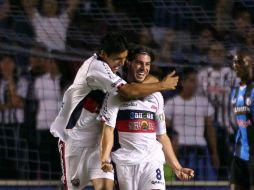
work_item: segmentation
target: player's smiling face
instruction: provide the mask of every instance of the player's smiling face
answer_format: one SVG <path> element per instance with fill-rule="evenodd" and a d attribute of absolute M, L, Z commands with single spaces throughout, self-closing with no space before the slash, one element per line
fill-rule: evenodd
<path fill-rule="evenodd" d="M 115 53 L 108 55 L 105 53 L 104 52 L 101 56 L 104 61 L 107 62 L 112 71 L 115 73 L 123 66 L 127 57 L 128 53 L 127 49 L 126 51 L 119 53 Z"/>
<path fill-rule="evenodd" d="M 131 81 L 132 82 L 143 82 L 148 74 L 149 74 L 150 70 L 151 62 L 151 57 L 147 54 L 137 54 L 134 60 L 129 63 L 129 68 L 128 72 L 129 78 Z"/>

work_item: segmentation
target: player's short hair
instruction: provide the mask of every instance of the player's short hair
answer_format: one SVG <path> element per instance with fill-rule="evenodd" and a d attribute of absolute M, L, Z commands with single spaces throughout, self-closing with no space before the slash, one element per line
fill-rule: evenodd
<path fill-rule="evenodd" d="M 128 42 L 126 38 L 122 33 L 118 32 L 112 32 L 107 34 L 101 38 L 100 43 L 99 51 L 103 51 L 109 55 L 110 55 L 114 53 L 120 53 L 125 51 L 128 50 Z"/>
<path fill-rule="evenodd" d="M 149 56 L 150 56 L 151 60 L 151 64 L 155 59 L 155 55 L 153 51 L 149 48 L 144 46 L 132 46 L 129 50 L 127 60 L 129 61 L 133 61 L 137 55 L 141 54 L 145 54 Z"/>

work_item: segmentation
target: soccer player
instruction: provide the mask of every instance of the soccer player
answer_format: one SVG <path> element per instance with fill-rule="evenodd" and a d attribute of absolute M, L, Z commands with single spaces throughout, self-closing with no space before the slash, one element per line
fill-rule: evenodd
<path fill-rule="evenodd" d="M 240 85 L 232 90 L 231 101 L 233 107 L 233 111 L 235 115 L 237 132 L 236 130 L 235 146 L 234 155 L 231 167 L 231 177 L 230 181 L 232 190 L 245 190 L 254 189 L 254 131 L 253 119 L 254 117 L 254 94 L 253 87 L 254 89 L 253 80 L 253 59 L 250 52 L 246 50 L 242 49 L 235 54 L 233 61 L 233 65 L 237 75 L 240 79 Z"/>
<path fill-rule="evenodd" d="M 194 170 L 187 168 L 183 168 L 178 161 L 174 153 L 171 142 L 166 133 L 166 128 L 164 116 L 164 102 L 161 93 L 157 92 L 142 98 L 130 101 L 123 101 L 120 95 L 115 96 L 112 94 L 107 95 L 98 118 L 104 122 L 101 144 L 101 166 L 104 172 L 112 171 L 111 158 L 116 165 L 116 172 L 119 184 L 120 190 L 146 190 L 156 189 L 165 190 L 165 183 L 163 167 L 166 158 L 167 163 L 171 166 L 177 177 L 183 180 L 191 179 L 194 175 Z M 149 74 L 151 64 L 154 59 L 154 55 L 148 48 L 138 47 L 129 52 L 127 63 L 127 81 L 130 83 L 143 83 L 146 78 Z M 117 128 L 119 138 L 120 148 L 115 151 L 110 155 L 114 140 L 114 129 Z"/>
<path fill-rule="evenodd" d="M 124 63 L 128 53 L 128 44 L 126 39 L 123 35 L 113 33 L 105 36 L 101 39 L 100 50 L 95 54 L 85 61 L 79 70 L 72 85 L 68 88 L 64 94 L 62 107 L 57 117 L 51 126 L 51 133 L 60 139 L 59 144 L 59 148 L 62 160 L 62 164 L 63 176 L 62 180 L 68 189 L 81 190 L 91 181 L 96 190 L 103 189 L 111 190 L 113 187 L 113 181 L 114 177 L 112 172 L 105 173 L 101 169 L 99 155 L 99 146 L 102 128 L 96 119 L 103 101 L 105 92 L 117 92 L 126 98 L 131 99 L 141 97 L 157 91 L 169 89 L 174 89 L 177 84 L 178 78 L 174 73 L 168 75 L 161 81 L 150 84 L 128 84 L 121 78 L 115 74 Z"/>

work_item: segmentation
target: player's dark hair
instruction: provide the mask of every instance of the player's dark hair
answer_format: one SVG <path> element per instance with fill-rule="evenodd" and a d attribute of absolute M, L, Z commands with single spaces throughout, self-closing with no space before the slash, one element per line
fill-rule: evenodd
<path fill-rule="evenodd" d="M 114 53 L 120 53 L 126 50 L 128 50 L 128 42 L 126 38 L 122 33 L 116 32 L 110 32 L 112 33 L 107 33 L 106 35 L 102 37 L 100 43 L 100 47 L 99 51 L 103 51 L 109 55 L 113 54 Z"/>
<path fill-rule="evenodd" d="M 132 49 L 129 49 L 127 60 L 129 61 L 133 61 L 137 55 L 141 54 L 145 54 L 149 56 L 150 56 L 151 60 L 152 63 L 155 59 L 155 55 L 154 52 L 150 49 L 146 47 L 142 46 L 134 46 L 132 47 L 130 48 Z"/>

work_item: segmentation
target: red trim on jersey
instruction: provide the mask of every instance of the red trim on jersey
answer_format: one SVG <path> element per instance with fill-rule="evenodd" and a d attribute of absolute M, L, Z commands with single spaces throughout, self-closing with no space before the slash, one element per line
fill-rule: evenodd
<path fill-rule="evenodd" d="M 63 141 L 59 140 L 58 144 L 60 156 L 62 171 L 63 178 L 62 179 L 63 185 L 64 183 L 65 190 L 68 190 L 67 180 L 66 169 L 65 154 L 65 143 Z"/>
<path fill-rule="evenodd" d="M 155 125 L 156 127 L 155 121 L 151 120 L 118 120 L 116 123 L 117 130 L 120 132 L 125 132 L 142 133 L 155 133 Z"/>
<path fill-rule="evenodd" d="M 85 98 L 84 102 L 83 107 L 84 108 L 90 112 L 93 113 L 99 113 L 100 107 L 101 107 L 94 99 L 89 97 L 90 98 Z"/>

